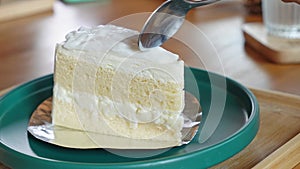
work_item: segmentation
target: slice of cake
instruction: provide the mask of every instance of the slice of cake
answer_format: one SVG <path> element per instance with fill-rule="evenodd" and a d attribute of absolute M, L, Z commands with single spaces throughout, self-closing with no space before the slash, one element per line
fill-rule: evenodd
<path fill-rule="evenodd" d="M 138 48 L 137 41 L 138 32 L 128 29 L 111 25 L 103 25 L 93 28 L 81 28 L 68 34 L 65 42 L 57 45 L 55 65 L 53 99 L 53 124 L 64 127 L 76 130 L 86 131 L 90 137 L 99 147 L 106 148 L 161 148 L 181 145 L 181 130 L 183 126 L 183 122 L 182 111 L 184 107 L 184 63 L 178 56 L 162 48 L 156 48 L 146 51 L 141 52 Z"/>

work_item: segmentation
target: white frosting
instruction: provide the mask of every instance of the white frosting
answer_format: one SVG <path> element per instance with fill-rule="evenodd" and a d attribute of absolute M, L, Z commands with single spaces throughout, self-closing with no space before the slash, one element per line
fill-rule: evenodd
<path fill-rule="evenodd" d="M 147 69 L 148 75 L 153 76 L 152 71 L 155 67 L 155 71 L 160 70 L 166 73 L 156 73 L 155 78 L 165 81 L 169 81 L 171 80 L 183 84 L 183 61 L 179 59 L 178 55 L 172 53 L 160 47 L 141 52 L 138 48 L 137 43 L 138 32 L 136 31 L 112 25 L 101 25 L 101 26 L 90 28 L 83 27 L 68 34 L 64 43 L 58 45 L 57 48 L 58 52 L 70 57 L 74 57 L 79 60 L 94 64 L 106 68 L 111 68 L 121 72 L 127 72 L 136 75 L 136 72 L 142 72 Z"/>
<path fill-rule="evenodd" d="M 101 26 L 90 28 L 86 27 L 82 27 L 76 31 L 67 34 L 65 43 L 63 45 L 64 48 L 71 50 L 78 50 L 90 52 L 94 53 L 108 52 L 112 52 L 119 56 L 123 57 L 130 57 L 146 59 L 146 60 L 157 63 L 161 63 L 163 64 L 176 62 L 179 58 L 178 56 L 160 47 L 149 50 L 143 52 L 139 51 L 137 44 L 137 39 L 139 32 L 129 29 L 112 25 L 99 25 Z"/>

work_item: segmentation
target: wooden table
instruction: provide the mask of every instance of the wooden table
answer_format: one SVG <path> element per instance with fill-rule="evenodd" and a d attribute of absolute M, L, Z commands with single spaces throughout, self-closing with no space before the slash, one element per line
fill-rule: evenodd
<path fill-rule="evenodd" d="M 178 40 L 174 39 L 167 42 L 164 46 L 170 50 L 179 54 L 187 65 L 202 68 L 206 68 L 211 71 L 230 77 L 247 86 L 253 89 L 262 105 L 269 106 L 273 104 L 288 103 L 280 106 L 282 106 L 279 112 L 277 107 L 270 109 L 264 109 L 270 116 L 279 117 L 283 114 L 288 113 L 285 109 L 286 107 L 291 108 L 291 103 L 285 102 L 287 99 L 292 103 L 293 113 L 285 118 L 297 120 L 293 123 L 297 126 L 287 126 L 283 132 L 289 131 L 289 127 L 294 130 L 278 138 L 279 140 L 271 146 L 271 149 L 264 151 L 260 157 L 256 156 L 254 161 L 244 161 L 246 168 L 252 167 L 283 145 L 299 133 L 298 127 L 300 123 L 299 116 L 299 98 L 293 95 L 291 96 L 284 93 L 300 95 L 300 65 L 296 64 L 276 64 L 269 61 L 257 51 L 246 45 L 241 28 L 244 22 L 250 20 L 260 20 L 260 17 L 248 17 L 246 13 L 242 2 L 237 0 L 227 0 L 210 6 L 197 8 L 190 11 L 187 17 L 187 23 L 194 25 L 205 35 L 206 39 L 199 41 L 200 37 L 195 36 L 194 32 L 183 32 L 189 43 L 196 43 L 196 46 L 202 51 L 200 59 L 197 56 L 191 49 L 184 45 Z M 53 11 L 20 19 L 0 23 L 0 90 L 2 90 L 50 73 L 53 73 L 55 44 L 64 40 L 65 34 L 84 25 L 89 26 L 111 23 L 123 24 L 126 26 L 140 30 L 142 25 L 149 14 L 143 12 L 151 12 L 164 1 L 162 0 L 131 0 L 127 1 L 113 0 L 99 0 L 98 2 L 77 4 L 65 4 L 59 1 L 55 3 Z M 219 168 L 231 166 L 230 168 L 239 168 L 237 164 L 239 163 L 239 155 L 215 167 Z M 251 157 L 259 154 L 257 149 L 250 149 L 254 152 Z M 130 22 L 124 22 L 124 17 L 131 17 Z M 218 63 L 212 55 L 218 54 Z M 282 97 L 282 99 L 272 102 L 276 97 Z M 210 54 L 211 50 L 206 50 L 214 48 L 216 51 Z M 278 94 L 272 91 L 286 92 Z M 6 168 L 0 164 L 0 169 Z M 212 45 L 205 45 L 209 41 Z M 270 126 L 270 124 L 265 124 L 261 126 Z M 272 90 L 270 93 L 264 90 Z M 141 14 L 137 18 L 137 13 Z M 277 133 L 278 136 L 283 133 Z M 271 113 L 275 111 L 275 115 Z M 270 128 L 274 130 L 277 128 Z"/>

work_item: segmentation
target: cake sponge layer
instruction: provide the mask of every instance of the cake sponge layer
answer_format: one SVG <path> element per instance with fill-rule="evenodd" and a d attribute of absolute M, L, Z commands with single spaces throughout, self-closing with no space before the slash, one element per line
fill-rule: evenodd
<path fill-rule="evenodd" d="M 176 82 L 176 79 L 170 75 L 168 75 L 164 69 L 157 69 L 150 67 L 134 74 L 132 72 L 128 73 L 118 70 L 114 70 L 118 68 L 106 68 L 102 65 L 98 66 L 92 63 L 77 60 L 69 56 L 65 56 L 61 54 L 57 55 L 55 74 L 55 82 L 67 90 L 71 91 L 74 90 L 94 94 L 98 96 L 105 96 L 115 101 L 125 100 L 131 103 L 134 103 L 141 107 L 154 107 L 166 110 L 175 111 L 182 111 L 184 104 L 183 82 Z M 159 74 L 165 74 L 164 79 L 156 78 Z"/>
<path fill-rule="evenodd" d="M 179 59 L 178 55 L 172 53 L 161 48 L 155 48 L 151 50 L 142 52 L 138 50 L 137 41 L 138 32 L 131 30 L 111 25 L 103 25 L 95 28 L 82 28 L 76 31 L 69 33 L 66 37 L 66 41 L 57 45 L 56 50 L 53 103 L 53 122 L 56 126 L 60 126 L 91 133 L 98 134 L 104 139 L 114 137 L 122 138 L 125 140 L 135 140 L 131 142 L 137 144 L 139 148 L 148 148 L 142 146 L 142 142 L 146 143 L 155 147 L 181 145 L 181 130 L 183 126 L 183 118 L 181 114 L 184 107 L 184 65 L 183 61 Z M 161 146 L 153 146 L 157 142 Z M 112 147 L 105 143 L 105 147 Z M 141 140 L 140 145 L 136 140 Z"/>

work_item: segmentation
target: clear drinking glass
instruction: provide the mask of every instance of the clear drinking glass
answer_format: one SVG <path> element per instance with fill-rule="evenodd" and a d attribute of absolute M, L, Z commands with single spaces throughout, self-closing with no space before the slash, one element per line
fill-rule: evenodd
<path fill-rule="evenodd" d="M 300 39 L 300 5 L 295 3 L 285 3 L 280 0 L 262 0 L 263 20 L 269 34 L 276 36 L 294 39 Z"/>

